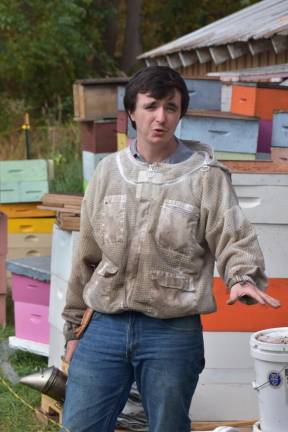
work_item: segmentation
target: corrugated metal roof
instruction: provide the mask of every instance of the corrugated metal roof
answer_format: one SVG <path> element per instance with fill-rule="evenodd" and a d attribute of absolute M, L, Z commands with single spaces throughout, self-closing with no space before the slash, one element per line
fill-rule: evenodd
<path fill-rule="evenodd" d="M 275 35 L 288 35 L 288 0 L 264 0 L 258 3 L 241 10 L 193 32 L 185 35 L 171 42 L 144 53 L 137 58 L 141 59 L 159 57 L 164 56 L 181 51 L 187 51 L 199 48 L 210 47 L 230 44 L 238 42 L 248 42 L 249 40 L 268 39 Z"/>

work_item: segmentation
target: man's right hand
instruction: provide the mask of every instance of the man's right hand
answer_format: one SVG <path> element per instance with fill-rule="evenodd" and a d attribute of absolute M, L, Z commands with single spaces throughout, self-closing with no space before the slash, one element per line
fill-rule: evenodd
<path fill-rule="evenodd" d="M 65 355 L 65 361 L 69 364 L 75 351 L 79 343 L 79 339 L 68 340 Z"/>

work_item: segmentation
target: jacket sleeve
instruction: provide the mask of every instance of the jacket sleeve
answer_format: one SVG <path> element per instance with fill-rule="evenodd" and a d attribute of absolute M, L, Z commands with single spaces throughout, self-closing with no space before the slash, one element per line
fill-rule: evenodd
<path fill-rule="evenodd" d="M 101 259 L 101 251 L 94 237 L 92 228 L 88 213 L 87 199 L 85 196 L 82 203 L 81 211 L 80 226 L 79 241 L 76 249 L 73 254 L 71 275 L 69 279 L 66 300 L 66 304 L 63 311 L 62 316 L 65 321 L 64 330 L 64 335 L 66 340 L 75 339 L 74 330 L 80 325 L 84 312 L 87 307 L 83 300 L 83 291 L 85 286 L 90 279 L 95 268 Z"/>
<path fill-rule="evenodd" d="M 263 255 L 259 245 L 255 229 L 245 216 L 240 207 L 228 173 L 217 167 L 211 167 L 207 173 L 208 180 L 203 187 L 202 203 L 205 208 L 206 220 L 206 240 L 212 253 L 215 258 L 218 271 L 220 275 L 229 289 L 238 282 L 249 281 L 257 286 L 260 290 L 265 290 L 267 286 L 267 278 L 265 274 L 265 268 Z"/>

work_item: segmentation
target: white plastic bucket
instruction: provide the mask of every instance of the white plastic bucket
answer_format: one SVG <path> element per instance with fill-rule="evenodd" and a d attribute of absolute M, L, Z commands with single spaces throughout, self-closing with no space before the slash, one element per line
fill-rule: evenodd
<path fill-rule="evenodd" d="M 267 329 L 252 334 L 250 340 L 250 346 L 251 354 L 254 359 L 256 378 L 254 387 L 257 392 L 260 416 L 260 428 L 261 432 L 288 432 L 288 326 L 281 328 Z"/>

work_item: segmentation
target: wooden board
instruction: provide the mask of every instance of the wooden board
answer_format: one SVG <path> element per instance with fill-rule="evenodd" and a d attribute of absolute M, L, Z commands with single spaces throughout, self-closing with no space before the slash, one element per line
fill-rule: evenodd
<path fill-rule="evenodd" d="M 57 218 L 57 224 L 61 229 L 71 231 L 79 231 L 80 229 L 80 217 L 78 216 L 73 215 L 69 215 L 62 213 L 58 213 Z"/>
<path fill-rule="evenodd" d="M 42 205 L 54 207 L 55 206 L 60 207 L 62 206 L 71 204 L 72 205 L 77 205 L 80 207 L 82 202 L 83 196 L 78 194 L 78 195 L 55 193 L 48 193 L 43 196 L 42 201 Z"/>
<path fill-rule="evenodd" d="M 260 161 L 223 161 L 222 163 L 229 168 L 232 172 L 253 173 L 288 173 L 288 163 L 284 162 L 266 161 L 258 160 Z"/>
<path fill-rule="evenodd" d="M 42 394 L 41 399 L 41 405 L 40 410 L 36 412 L 36 416 L 42 423 L 47 424 L 48 424 L 49 420 L 50 419 L 60 424 L 62 424 L 62 419 L 63 405 L 59 402 L 46 395 Z"/>
<path fill-rule="evenodd" d="M 80 207 L 70 207 L 70 205 L 64 206 L 65 207 L 51 206 L 40 206 L 42 205 L 38 206 L 39 209 L 43 209 L 52 210 L 56 212 L 63 213 L 78 215 L 80 215 L 81 209 L 80 211 Z"/>
<path fill-rule="evenodd" d="M 256 117 L 238 114 L 237 114 L 230 112 L 224 112 L 216 110 L 197 110 L 189 109 L 185 115 L 188 116 L 207 117 L 211 117 L 229 119 L 253 121 L 258 120 L 258 118 Z"/>

